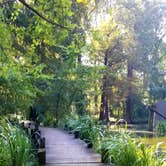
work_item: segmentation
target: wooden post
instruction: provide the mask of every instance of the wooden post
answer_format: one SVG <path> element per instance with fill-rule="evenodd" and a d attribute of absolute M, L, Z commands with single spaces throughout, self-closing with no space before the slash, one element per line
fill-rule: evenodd
<path fill-rule="evenodd" d="M 39 164 L 41 165 L 45 165 L 46 163 L 46 152 L 45 148 L 41 148 L 43 149 L 38 149 L 38 156 Z"/>

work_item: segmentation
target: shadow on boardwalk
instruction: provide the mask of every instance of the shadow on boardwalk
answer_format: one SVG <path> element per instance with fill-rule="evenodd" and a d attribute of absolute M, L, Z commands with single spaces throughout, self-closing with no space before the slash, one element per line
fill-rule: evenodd
<path fill-rule="evenodd" d="M 46 139 L 46 166 L 103 166 L 105 165 L 101 163 L 101 158 L 99 154 L 97 154 L 91 149 L 86 148 L 86 144 L 82 141 L 79 139 L 74 139 L 74 135 L 70 135 L 64 131 L 58 129 L 52 128 L 41 128 L 42 132 L 42 134 Z"/>

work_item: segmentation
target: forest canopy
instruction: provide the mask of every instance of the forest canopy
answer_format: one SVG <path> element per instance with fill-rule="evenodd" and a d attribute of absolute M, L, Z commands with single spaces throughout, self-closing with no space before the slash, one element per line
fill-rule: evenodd
<path fill-rule="evenodd" d="M 149 106 L 158 101 L 166 98 L 166 6 L 166 2 L 158 0 L 55 0 L 46 1 L 42 0 L 1 0 L 0 3 L 0 105 L 0 115 L 3 116 L 13 113 L 26 116 L 30 106 L 34 106 L 39 115 L 39 120 L 50 123 L 58 123 L 58 120 L 64 118 L 73 112 L 79 115 L 90 114 L 96 117 L 101 121 L 108 122 L 112 119 L 124 119 L 129 123 L 134 123 L 147 122 L 149 113 Z"/>

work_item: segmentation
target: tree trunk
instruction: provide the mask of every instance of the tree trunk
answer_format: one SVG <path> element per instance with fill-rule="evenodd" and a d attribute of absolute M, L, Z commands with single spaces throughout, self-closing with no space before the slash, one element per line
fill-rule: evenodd
<path fill-rule="evenodd" d="M 98 114 L 98 96 L 97 93 L 94 97 L 94 103 L 95 109 L 95 113 Z"/>
<path fill-rule="evenodd" d="M 102 89 L 101 102 L 100 111 L 99 120 L 104 121 L 107 123 L 109 122 L 108 103 L 108 96 L 106 90 L 107 92 L 107 87 L 108 87 L 107 83 L 107 79 L 108 79 L 106 74 L 104 72 L 103 81 L 103 85 Z M 110 48 L 108 48 L 105 53 L 104 61 L 104 65 L 107 66 L 108 66 L 108 59 Z"/>
<path fill-rule="evenodd" d="M 106 125 L 109 121 L 109 117 L 108 102 L 108 98 L 104 90 L 101 97 L 101 102 L 100 113 L 99 120 L 101 121 L 105 121 L 106 123 Z"/>
<path fill-rule="evenodd" d="M 128 123 L 132 123 L 131 112 L 132 114 L 132 84 L 131 84 L 133 77 L 133 66 L 131 62 L 128 62 L 128 71 L 127 76 L 129 83 L 128 91 L 129 91 L 126 101 L 126 108 L 125 115 L 125 119 L 127 122 Z"/>
<path fill-rule="evenodd" d="M 126 102 L 126 106 L 125 119 L 127 122 L 128 123 L 132 123 L 131 114 L 132 107 L 132 103 L 130 93 L 129 96 L 127 98 Z"/>
<path fill-rule="evenodd" d="M 155 111 L 151 110 L 150 109 L 149 114 L 148 127 L 149 132 L 150 131 L 153 131 L 153 122 L 154 116 L 154 112 Z"/>
<path fill-rule="evenodd" d="M 105 105 L 104 103 L 105 109 L 104 119 L 106 123 L 107 125 L 109 121 L 109 115 L 108 102 L 108 98 L 106 93 L 105 100 Z"/>
<path fill-rule="evenodd" d="M 100 111 L 99 120 L 102 121 L 104 120 L 105 104 L 105 89 L 104 91 L 105 87 L 105 83 L 104 81 L 103 85 L 101 98 L 101 102 Z"/>
<path fill-rule="evenodd" d="M 112 105 L 111 101 L 109 99 L 109 115 L 110 117 L 114 117 L 114 115 L 113 110 L 111 105 Z"/>

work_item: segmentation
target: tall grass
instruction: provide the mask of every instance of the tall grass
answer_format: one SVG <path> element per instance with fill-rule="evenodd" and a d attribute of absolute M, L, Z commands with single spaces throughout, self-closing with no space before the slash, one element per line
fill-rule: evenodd
<path fill-rule="evenodd" d="M 139 142 L 135 142 L 135 139 L 132 139 L 129 135 L 124 132 L 124 133 L 115 134 L 104 140 L 103 141 L 101 149 L 101 153 L 103 161 L 106 162 L 114 164 L 117 166 L 165 166 L 164 164 L 164 160 L 165 156 L 163 155 L 164 156 L 161 155 L 159 156 L 156 154 L 157 146 L 150 146 L 148 147 L 144 144 Z"/>
<path fill-rule="evenodd" d="M 37 166 L 37 162 L 35 161 L 35 157 L 32 151 L 31 143 L 27 137 L 21 129 L 17 127 L 12 125 L 11 123 L 4 120 L 0 122 L 0 166 Z"/>
<path fill-rule="evenodd" d="M 101 150 L 102 156 L 103 161 L 109 162 L 114 164 L 118 166 L 136 166 L 137 161 L 137 157 L 136 146 L 130 137 L 126 134 L 117 134 L 113 136 L 111 136 L 105 140 L 103 140 L 102 146 Z"/>

